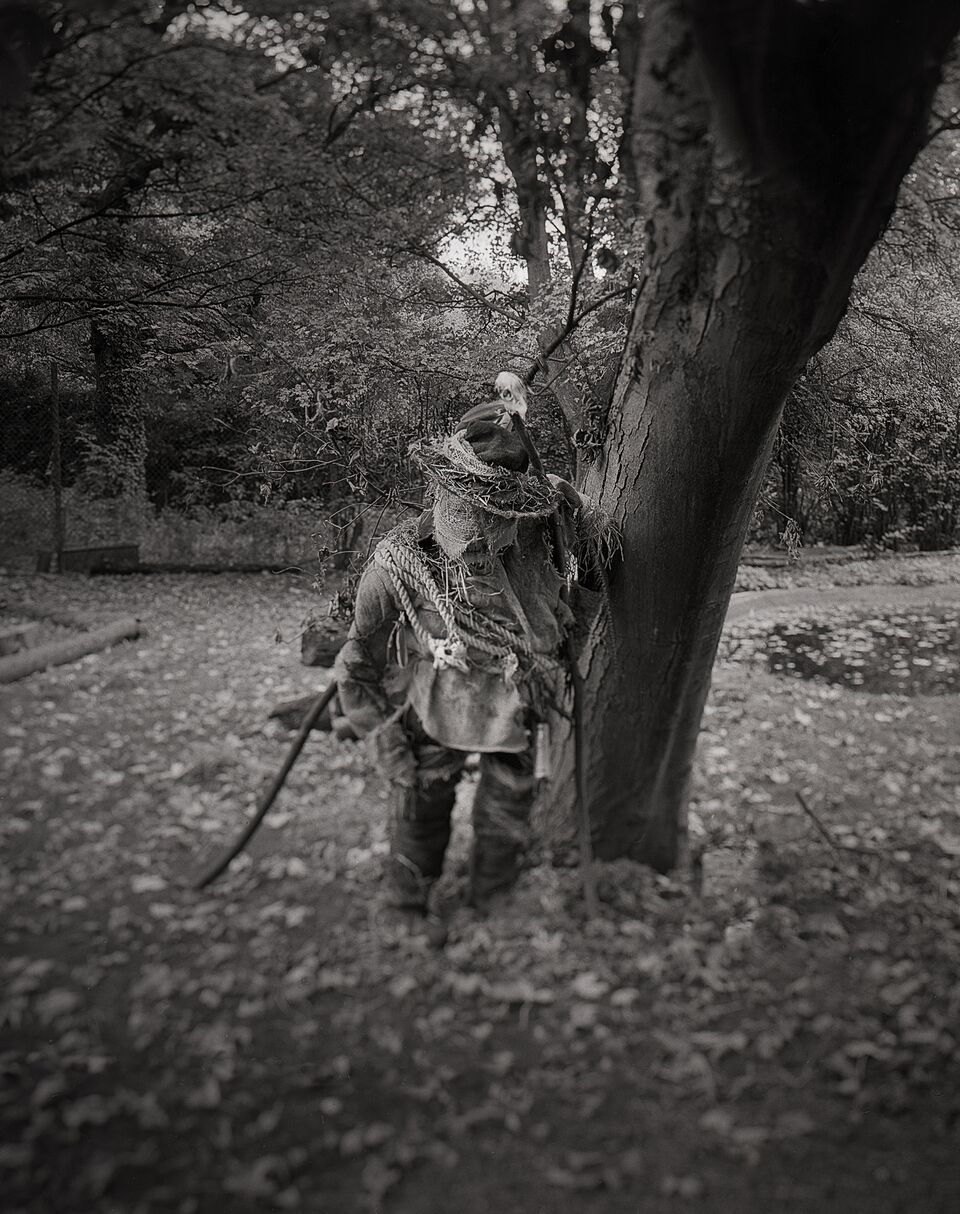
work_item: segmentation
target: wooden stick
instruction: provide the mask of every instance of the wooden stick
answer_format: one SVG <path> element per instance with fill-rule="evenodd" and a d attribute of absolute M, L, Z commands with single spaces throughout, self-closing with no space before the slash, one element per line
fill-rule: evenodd
<path fill-rule="evenodd" d="M 265 794 L 261 798 L 254 816 L 230 850 L 196 882 L 195 889 L 202 889 L 216 880 L 229 866 L 245 847 L 262 822 L 275 800 L 317 720 L 332 700 L 338 685 L 333 681 L 315 701 L 304 717 L 296 737 L 290 747 L 283 764 Z"/>
<path fill-rule="evenodd" d="M 600 910 L 593 859 L 592 832 L 587 798 L 585 738 L 583 720 L 583 683 L 577 662 L 577 657 L 567 637 L 564 647 L 571 679 L 574 743 L 575 785 L 575 809 L 585 909 L 589 918 L 599 918 Z M 550 517 L 555 563 L 562 580 L 561 599 L 569 606 L 566 560 L 566 547 L 558 513 L 556 509 Z M 521 416 L 511 412 L 511 419 L 536 474 L 543 482 L 548 483 L 542 463 Z"/>
<path fill-rule="evenodd" d="M 795 796 L 802 809 L 806 813 L 813 823 L 816 829 L 821 836 L 836 853 L 840 854 L 841 850 L 836 843 L 828 830 L 819 818 L 810 807 L 806 800 L 799 791 L 795 791 Z"/>
<path fill-rule="evenodd" d="M 65 533 L 62 494 L 61 419 L 60 408 L 59 372 L 57 361 L 51 360 L 50 366 L 51 388 L 50 398 L 51 420 L 51 443 L 50 470 L 53 495 L 53 509 L 52 546 L 56 567 L 54 571 L 58 574 L 63 573 L 63 552 L 65 545 Z"/>

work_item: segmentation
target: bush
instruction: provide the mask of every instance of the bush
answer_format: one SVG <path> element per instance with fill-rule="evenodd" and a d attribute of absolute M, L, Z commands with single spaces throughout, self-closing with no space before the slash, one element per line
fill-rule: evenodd
<path fill-rule="evenodd" d="M 337 511 L 323 511 L 311 501 L 280 502 L 266 505 L 244 502 L 179 511 L 167 507 L 157 512 L 141 502 L 119 498 L 103 499 L 87 497 L 73 487 L 64 491 L 65 547 L 84 547 L 137 542 L 143 563 L 232 565 L 237 564 L 301 564 L 316 560 L 321 552 L 335 553 L 345 542 Z M 39 479 L 0 469 L 0 560 L 24 569 L 33 569 L 38 551 L 51 549 L 53 542 L 53 500 L 50 488 Z M 394 521 L 392 513 L 381 520 L 380 534 Z M 358 543 L 360 561 L 365 553 L 368 540 Z M 368 537 L 376 517 L 365 526 Z"/>
<path fill-rule="evenodd" d="M 820 409 L 811 410 L 797 391 L 788 402 L 750 538 L 772 541 L 795 519 L 804 543 L 822 542 L 903 551 L 948 549 L 960 543 L 960 412 L 938 400 L 874 399 L 864 396 L 822 401 Z"/>
<path fill-rule="evenodd" d="M 293 564 L 316 559 L 317 552 L 327 541 L 329 526 L 314 504 L 307 502 L 292 502 L 274 506 L 249 503 L 230 503 L 214 507 L 198 507 L 186 513 L 164 508 L 150 521 L 141 542 L 141 559 L 150 563 L 249 564 Z"/>

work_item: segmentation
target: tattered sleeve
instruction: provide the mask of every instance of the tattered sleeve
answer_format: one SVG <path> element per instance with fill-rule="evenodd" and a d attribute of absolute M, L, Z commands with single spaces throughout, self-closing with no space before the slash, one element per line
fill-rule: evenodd
<path fill-rule="evenodd" d="M 384 686 L 390 640 L 399 619 L 399 612 L 383 572 L 373 564 L 364 573 L 358 587 L 354 618 L 346 641 L 337 657 L 334 668 L 341 710 L 358 736 L 366 736 L 384 722 L 393 710 Z"/>
<path fill-rule="evenodd" d="M 562 478 L 549 473 L 548 478 L 561 497 L 559 516 L 567 549 L 576 558 L 577 568 L 576 580 L 583 589 L 591 592 L 603 590 L 605 572 L 619 548 L 619 539 L 611 519 L 591 498 L 582 494 L 572 485 Z"/>

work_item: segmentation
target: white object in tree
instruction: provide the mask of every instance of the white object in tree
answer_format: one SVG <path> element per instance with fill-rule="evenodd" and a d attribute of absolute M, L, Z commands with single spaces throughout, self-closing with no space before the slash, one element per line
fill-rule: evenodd
<path fill-rule="evenodd" d="M 525 385 L 518 375 L 509 371 L 503 371 L 498 374 L 494 382 L 495 391 L 502 402 L 507 413 L 518 416 L 525 422 L 528 408 L 527 390 Z"/>

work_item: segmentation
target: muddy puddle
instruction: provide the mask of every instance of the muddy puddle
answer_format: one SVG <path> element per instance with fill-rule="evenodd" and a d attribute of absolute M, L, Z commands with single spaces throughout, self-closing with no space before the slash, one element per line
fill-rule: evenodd
<path fill-rule="evenodd" d="M 826 622 L 822 616 L 772 625 L 760 641 L 760 650 L 754 657 L 764 657 L 768 669 L 773 673 L 826 682 L 866 693 L 937 696 L 960 693 L 960 612 L 942 610 L 931 613 L 914 612 Z"/>

